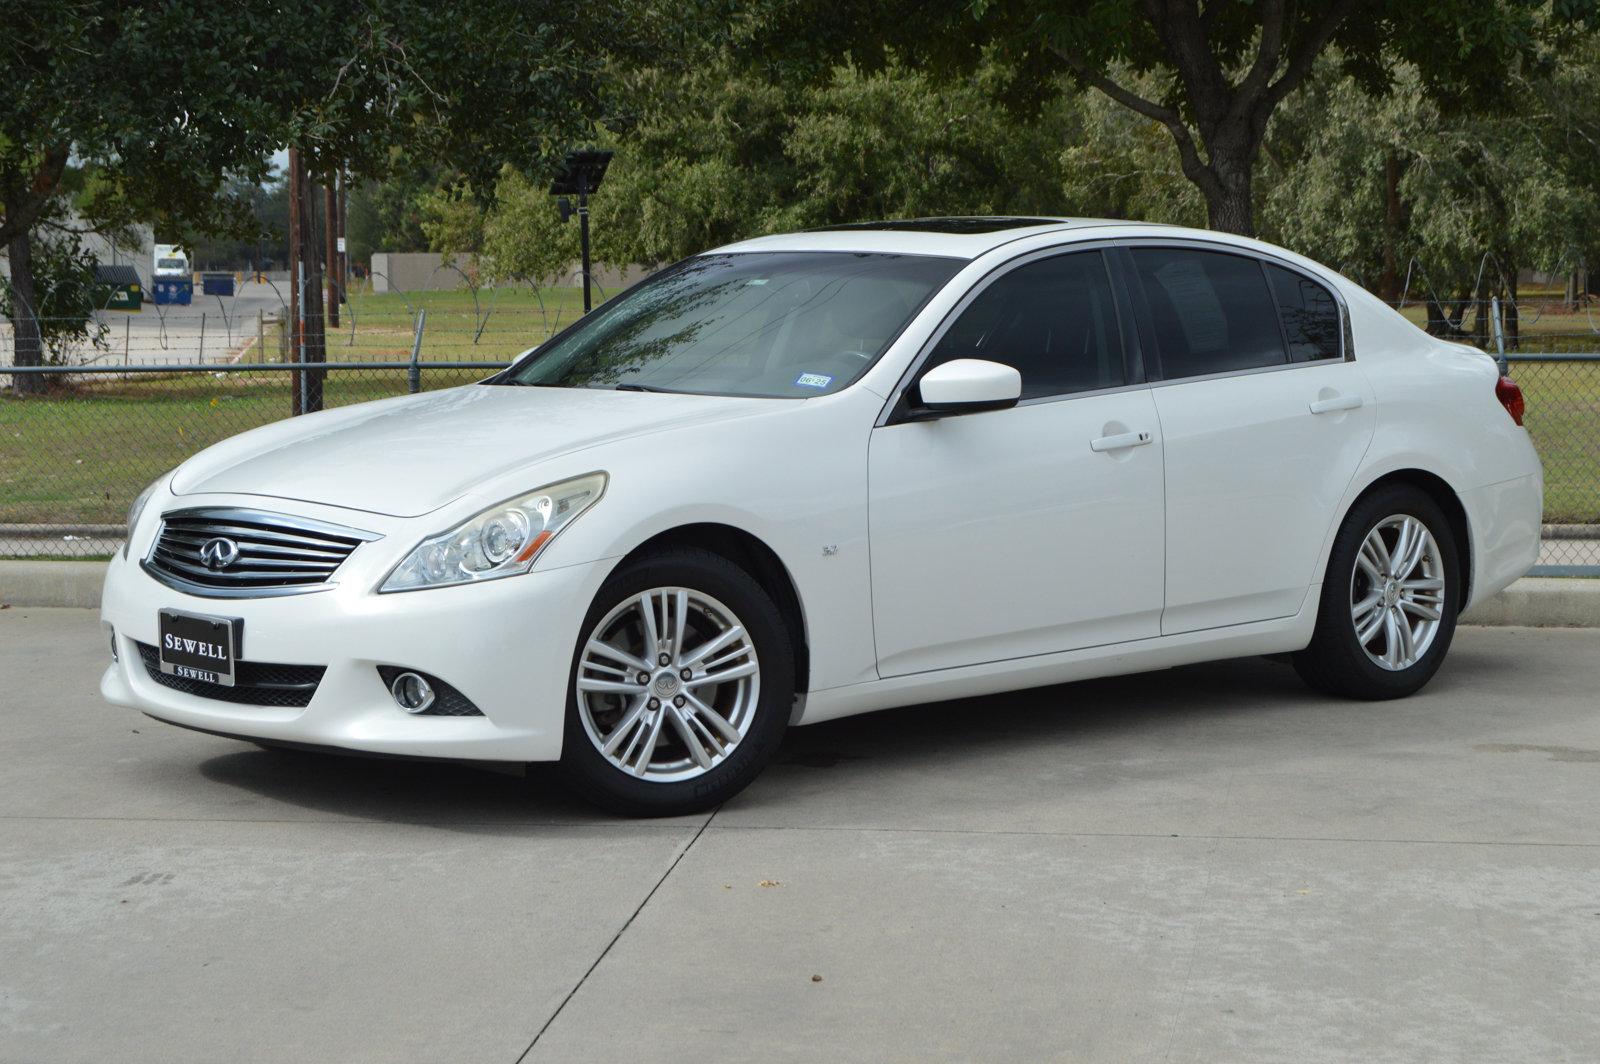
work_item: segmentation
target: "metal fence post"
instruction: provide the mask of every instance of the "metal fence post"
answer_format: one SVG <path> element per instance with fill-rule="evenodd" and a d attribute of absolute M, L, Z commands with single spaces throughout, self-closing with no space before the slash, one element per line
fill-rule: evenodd
<path fill-rule="evenodd" d="M 411 394 L 419 393 L 421 381 L 420 352 L 426 316 L 426 307 L 419 309 L 415 332 L 413 348 L 408 371 L 408 387 Z"/>
<path fill-rule="evenodd" d="M 202 312 L 200 324 L 199 343 L 199 348 L 197 362 L 204 363 L 204 344 L 205 336 L 206 316 L 205 312 Z"/>
<path fill-rule="evenodd" d="M 1502 375 L 1507 375 L 1509 368 L 1505 353 L 1505 346 L 1504 327 L 1502 317 L 1502 307 L 1498 296 L 1491 298 L 1491 316 L 1490 321 L 1493 334 L 1493 340 L 1496 352 L 1496 359 Z"/>
<path fill-rule="evenodd" d="M 305 264 L 303 259 L 299 259 L 296 264 L 297 292 L 292 346 L 295 363 L 302 365 L 306 362 L 304 346 L 305 302 Z M 304 370 L 292 371 L 291 383 L 292 387 L 291 401 L 293 413 L 297 416 L 307 412 L 305 400 Z"/>

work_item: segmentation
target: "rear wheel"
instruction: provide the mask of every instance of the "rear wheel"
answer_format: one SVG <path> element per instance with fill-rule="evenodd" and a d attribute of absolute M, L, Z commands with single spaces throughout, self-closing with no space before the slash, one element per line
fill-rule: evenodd
<path fill-rule="evenodd" d="M 785 729 L 794 693 L 793 652 L 782 613 L 753 578 L 727 559 L 697 549 L 679 549 L 631 562 L 608 579 L 590 609 L 574 656 L 562 765 L 575 790 L 598 806 L 629 815 L 657 816 L 693 813 L 722 802 L 746 786 L 769 760 Z"/>
<path fill-rule="evenodd" d="M 1450 523 L 1431 496 L 1409 485 L 1390 485 L 1362 498 L 1352 509 L 1336 537 L 1323 584 L 1316 629 L 1311 644 L 1293 658 L 1297 672 L 1311 686 L 1334 694 L 1367 699 L 1401 698 L 1421 688 L 1439 668 L 1453 636 L 1462 593 L 1458 548 Z"/>

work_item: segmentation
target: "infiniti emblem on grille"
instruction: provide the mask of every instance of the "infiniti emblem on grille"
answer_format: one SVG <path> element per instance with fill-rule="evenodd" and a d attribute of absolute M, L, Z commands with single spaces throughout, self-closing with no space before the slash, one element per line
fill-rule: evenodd
<path fill-rule="evenodd" d="M 224 537 L 218 537 L 208 541 L 200 549 L 199 556 L 204 565 L 210 570 L 217 571 L 229 568 L 239 557 L 241 552 L 238 544 L 232 540 Z"/>

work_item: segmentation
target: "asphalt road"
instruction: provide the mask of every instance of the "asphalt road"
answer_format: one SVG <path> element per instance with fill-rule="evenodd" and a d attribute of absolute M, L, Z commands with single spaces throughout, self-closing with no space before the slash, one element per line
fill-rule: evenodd
<path fill-rule="evenodd" d="M 892 712 L 795 731 L 776 765 L 749 791 L 711 816 L 643 824 L 605 819 L 572 802 L 544 773 L 525 781 L 462 768 L 278 753 L 182 731 L 103 705 L 95 694 L 105 643 L 92 611 L 0 611 L 0 1060 L 156 1062 L 871 1061 L 1596 1061 L 1600 1043 L 1600 630 L 1463 629 L 1446 668 L 1424 694 L 1399 704 L 1348 704 L 1310 696 L 1282 664 L 1250 660 Z"/>
<path fill-rule="evenodd" d="M 104 351 L 96 353 L 92 361 L 99 363 L 188 364 L 198 362 L 227 362 L 255 343 L 258 335 L 257 315 L 272 317 L 281 313 L 288 295 L 287 286 L 247 281 L 236 286 L 235 295 L 226 297 L 204 295 L 197 286 L 191 304 L 158 306 L 149 302 L 136 313 L 107 311 L 101 316 L 108 328 Z"/>
<path fill-rule="evenodd" d="M 147 301 L 138 312 L 105 311 L 97 315 L 106 328 L 101 348 L 81 351 L 73 360 L 98 365 L 162 365 L 227 362 L 238 359 L 255 347 L 260 332 L 258 317 L 273 317 L 282 313 L 288 296 L 287 286 L 250 281 L 237 285 L 233 297 L 206 296 L 197 289 L 190 305 L 159 305 Z M 0 366 L 10 364 L 14 356 L 14 339 L 7 324 L 0 322 Z"/>

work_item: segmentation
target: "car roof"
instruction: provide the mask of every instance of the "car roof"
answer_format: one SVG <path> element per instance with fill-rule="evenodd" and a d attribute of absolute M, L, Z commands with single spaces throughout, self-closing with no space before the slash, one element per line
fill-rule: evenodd
<path fill-rule="evenodd" d="M 973 259 L 1009 242 L 1031 236 L 1112 226 L 1158 231 L 1180 231 L 1178 227 L 1113 219 L 1021 216 L 959 216 L 875 221 L 843 224 L 800 232 L 752 238 L 714 249 L 718 253 L 769 251 L 840 251 L 935 255 Z"/>

